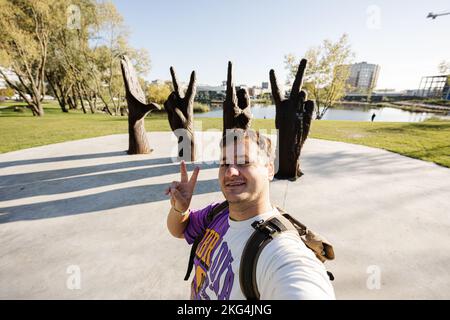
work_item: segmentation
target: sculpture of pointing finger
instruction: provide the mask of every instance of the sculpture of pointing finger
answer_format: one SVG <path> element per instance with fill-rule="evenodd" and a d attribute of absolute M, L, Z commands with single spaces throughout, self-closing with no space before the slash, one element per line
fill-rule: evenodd
<path fill-rule="evenodd" d="M 170 67 L 170 71 L 172 78 L 172 82 L 174 90 L 169 96 L 164 105 L 165 110 L 167 111 L 170 127 L 178 139 L 178 155 L 180 159 L 195 161 L 195 147 L 193 121 L 193 109 L 194 99 L 196 92 L 196 76 L 195 71 L 192 71 L 188 87 L 184 95 L 182 96 L 181 90 L 173 67 Z"/>
<path fill-rule="evenodd" d="M 275 175 L 276 179 L 288 179 L 293 181 L 300 177 L 303 173 L 300 169 L 300 161 L 299 159 L 302 147 L 309 133 L 314 107 L 314 102 L 307 99 L 307 95 L 305 91 L 301 90 L 303 77 L 308 60 L 302 59 L 299 65 L 297 73 L 288 99 L 282 99 L 277 82 L 274 70 L 270 70 L 270 78 L 272 93 L 276 108 L 275 124 L 278 131 L 277 153 L 279 169 Z"/>

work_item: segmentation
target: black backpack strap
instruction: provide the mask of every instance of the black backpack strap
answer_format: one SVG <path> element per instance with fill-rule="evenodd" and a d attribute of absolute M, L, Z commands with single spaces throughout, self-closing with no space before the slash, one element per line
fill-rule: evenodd
<path fill-rule="evenodd" d="M 189 278 L 193 268 L 194 260 L 196 251 L 199 244 L 203 238 L 205 234 L 201 232 L 195 239 L 192 245 L 186 274 L 184 278 L 186 282 Z M 207 214 L 206 221 L 207 225 L 209 225 L 219 213 L 221 213 L 224 209 L 228 207 L 228 203 L 229 202 L 225 201 L 215 207 Z"/>
<path fill-rule="evenodd" d="M 247 242 L 242 254 L 239 273 L 241 291 L 248 300 L 259 300 L 260 294 L 257 287 L 256 274 L 257 261 L 264 247 L 271 242 L 276 234 L 282 232 L 293 229 L 293 227 L 283 216 L 276 216 L 264 221 L 255 221 L 252 225 L 255 230 Z"/>

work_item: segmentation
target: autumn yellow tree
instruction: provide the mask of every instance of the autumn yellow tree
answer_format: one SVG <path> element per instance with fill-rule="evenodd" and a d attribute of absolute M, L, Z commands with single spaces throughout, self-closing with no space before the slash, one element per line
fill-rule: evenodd
<path fill-rule="evenodd" d="M 172 86 L 170 82 L 164 82 L 162 83 L 152 83 L 147 85 L 145 91 L 147 97 L 152 99 L 151 100 L 156 103 L 163 105 L 172 91 Z"/>

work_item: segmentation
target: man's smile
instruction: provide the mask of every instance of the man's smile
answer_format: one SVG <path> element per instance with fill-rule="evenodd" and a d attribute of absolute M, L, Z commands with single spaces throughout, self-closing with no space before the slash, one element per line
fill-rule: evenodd
<path fill-rule="evenodd" d="M 225 187 L 229 188 L 242 186 L 246 184 L 245 181 L 241 180 L 235 180 L 233 181 L 229 181 L 225 183 Z"/>

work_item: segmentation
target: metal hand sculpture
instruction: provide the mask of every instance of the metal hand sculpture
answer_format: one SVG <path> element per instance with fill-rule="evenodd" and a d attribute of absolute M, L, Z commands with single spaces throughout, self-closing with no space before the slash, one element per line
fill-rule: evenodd
<path fill-rule="evenodd" d="M 307 60 L 302 59 L 299 65 L 297 73 L 288 99 L 282 99 L 280 93 L 274 70 L 270 70 L 270 78 L 272 93 L 276 108 L 275 124 L 278 131 L 277 153 L 279 169 L 275 176 L 278 179 L 288 179 L 294 181 L 303 174 L 300 168 L 300 163 L 299 159 L 302 147 L 309 133 L 314 107 L 314 102 L 307 99 L 307 95 L 305 91 L 300 91 L 307 62 Z"/>
<path fill-rule="evenodd" d="M 242 88 L 237 91 L 237 95 L 236 93 L 232 77 L 232 63 L 228 62 L 227 86 L 226 91 L 226 98 L 223 104 L 223 126 L 224 134 L 226 129 L 239 128 L 244 129 L 248 129 L 250 126 L 252 117 L 249 98 L 247 90 Z"/>
<path fill-rule="evenodd" d="M 194 98 L 196 93 L 196 76 L 195 71 L 192 71 L 188 87 L 183 97 L 181 96 L 181 92 L 178 83 L 175 72 L 173 67 L 170 67 L 170 73 L 171 73 L 174 90 L 169 96 L 164 105 L 165 110 L 167 111 L 169 123 L 172 130 L 178 139 L 178 155 L 180 159 L 195 161 L 195 147 L 193 121 L 194 112 L 193 111 Z M 183 139 L 187 139 L 187 141 L 183 141 Z"/>
<path fill-rule="evenodd" d="M 130 154 L 148 154 L 154 150 L 150 148 L 144 124 L 144 117 L 150 112 L 154 110 L 159 110 L 162 108 L 154 103 L 147 104 L 145 96 L 140 85 L 134 68 L 127 56 L 121 56 L 121 63 L 122 73 L 125 85 L 126 93 L 126 97 L 129 113 L 128 118 L 129 140 L 129 147 L 127 153 Z"/>

